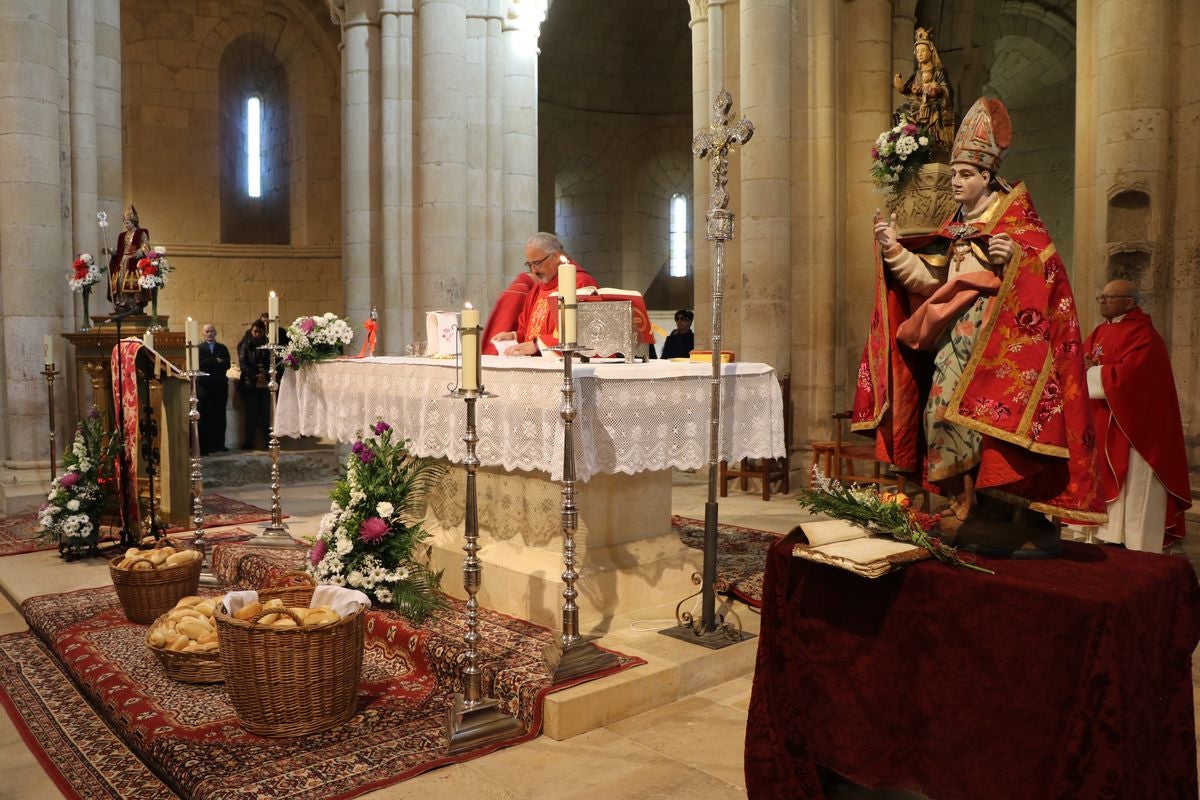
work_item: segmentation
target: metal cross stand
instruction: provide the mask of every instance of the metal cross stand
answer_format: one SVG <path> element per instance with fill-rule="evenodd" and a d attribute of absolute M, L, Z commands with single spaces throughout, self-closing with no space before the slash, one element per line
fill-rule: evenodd
<path fill-rule="evenodd" d="M 188 379 L 190 388 L 189 400 L 190 446 L 190 475 L 192 498 L 193 523 L 195 527 L 193 548 L 201 553 L 201 563 L 200 584 L 206 586 L 216 586 L 220 583 L 212 573 L 204 539 L 202 491 L 202 475 L 199 433 L 200 412 L 198 411 L 197 378 L 207 377 L 209 373 L 193 370 L 187 370 L 182 374 Z M 199 343 L 186 342 L 185 348 L 199 348 Z M 185 363 L 191 360 L 185 357 Z"/>
<path fill-rule="evenodd" d="M 290 536 L 287 526 L 283 523 L 280 496 L 281 485 L 279 464 L 280 444 L 276 430 L 278 389 L 277 356 L 282 347 L 275 342 L 259 346 L 259 350 L 267 349 L 270 355 L 269 369 L 270 379 L 268 386 L 271 397 L 271 421 L 268 448 L 271 458 L 272 515 L 270 522 L 263 526 L 263 533 L 248 542 L 249 545 L 286 548 L 295 548 L 299 546 Z M 277 326 L 277 317 L 271 320 L 275 325 L 268 327 L 273 331 Z"/>
<path fill-rule="evenodd" d="M 728 209 L 728 155 L 731 144 L 747 144 L 754 132 L 754 125 L 744 116 L 731 126 L 728 119 L 733 97 L 722 88 L 713 104 L 713 122 L 707 130 L 702 130 L 693 138 L 692 153 L 698 158 L 710 157 L 712 185 L 710 208 L 706 215 L 706 239 L 715 242 L 712 312 L 712 374 L 711 378 L 708 495 L 705 507 L 705 526 L 701 616 L 698 621 L 677 611 L 679 626 L 662 631 L 665 635 L 716 649 L 742 640 L 749 636 L 718 617 L 715 610 L 718 503 L 718 477 L 721 382 L 721 355 L 724 243 L 734 237 L 734 213 Z"/>
<path fill-rule="evenodd" d="M 462 671 L 464 691 L 454 693 L 453 705 L 447 711 L 448 752 L 454 754 L 475 748 L 484 744 L 524 733 L 526 728 L 519 720 L 501 711 L 498 700 L 483 695 L 477 647 L 481 637 L 478 632 L 478 602 L 476 596 L 481 584 L 482 563 L 478 557 L 478 524 L 476 482 L 476 472 L 480 462 L 476 453 L 476 403 L 478 399 L 494 397 L 476 380 L 477 389 L 464 389 L 460 384 L 447 397 L 465 400 L 466 406 L 466 428 L 463 440 L 466 445 L 466 455 L 463 462 L 467 474 L 465 502 L 463 584 L 468 596 L 466 605 L 467 631 L 464 638 L 467 648 Z M 476 344 L 482 329 L 474 325 Z M 464 328 L 459 327 L 460 343 Z"/>
<path fill-rule="evenodd" d="M 562 403 L 560 411 L 564 424 L 564 437 L 561 514 L 563 537 L 564 582 L 562 620 L 562 632 L 558 642 L 548 645 L 543 652 L 544 662 L 554 684 L 580 675 L 615 666 L 619 663 L 616 654 L 599 649 L 593 642 L 582 639 L 579 629 L 576 582 L 579 576 L 575 568 L 576 545 L 574 537 L 578 526 L 578 513 L 575 501 L 575 475 L 573 429 L 575 415 L 572 370 L 573 354 L 578 351 L 576 341 L 567 341 L 552 349 L 561 354 L 563 363 Z M 559 331 L 566 337 L 566 314 L 576 309 L 576 305 L 559 302 Z"/>

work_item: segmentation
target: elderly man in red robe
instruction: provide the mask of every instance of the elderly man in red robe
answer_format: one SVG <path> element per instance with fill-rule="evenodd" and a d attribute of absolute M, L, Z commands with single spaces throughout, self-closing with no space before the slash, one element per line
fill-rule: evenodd
<path fill-rule="evenodd" d="M 1103 321 L 1083 343 L 1100 455 L 1099 470 L 1109 521 L 1099 526 L 1085 526 L 1083 531 L 1106 542 L 1124 544 L 1128 549 L 1156 552 L 1184 536 L 1184 514 L 1191 505 L 1187 460 L 1177 394 L 1166 344 L 1154 328 L 1150 316 L 1138 306 L 1136 287 L 1128 280 L 1112 280 L 1097 297 Z"/>
<path fill-rule="evenodd" d="M 557 345 L 557 304 L 551 302 L 551 295 L 558 290 L 558 270 L 561 259 L 566 256 L 565 247 L 553 233 L 539 232 L 530 237 L 525 246 L 525 263 L 535 283 L 528 292 L 517 319 L 516 329 L 502 332 L 492 337 L 497 341 L 517 341 L 507 352 L 506 356 L 539 355 L 538 341 L 544 346 Z M 582 269 L 576 267 L 576 287 L 598 287 L 596 281 Z"/>
<path fill-rule="evenodd" d="M 985 555 L 1042 558 L 1060 551 L 1058 530 L 1044 515 L 1102 522 L 1103 506 L 1094 483 L 1095 435 L 1088 403 L 1077 310 L 1064 267 L 1024 185 L 1009 186 L 996 172 L 1011 139 L 1011 122 L 1001 101 L 982 97 L 972 106 L 956 135 L 951 155 L 952 189 L 960 208 L 931 235 L 898 239 L 895 218 L 875 217 L 877 286 L 873 320 L 858 378 L 852 424 L 855 430 L 875 432 L 877 457 L 915 475 L 951 500 L 937 528 L 947 540 Z"/>

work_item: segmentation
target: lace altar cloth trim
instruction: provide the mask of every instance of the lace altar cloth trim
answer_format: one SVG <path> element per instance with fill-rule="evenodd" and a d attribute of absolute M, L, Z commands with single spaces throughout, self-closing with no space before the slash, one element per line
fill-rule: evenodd
<path fill-rule="evenodd" d="M 578 364 L 572 368 L 575 387 L 575 464 L 578 481 L 597 475 L 669 469 L 695 469 L 708 463 L 711 364 L 653 362 L 644 364 Z M 414 454 L 461 461 L 464 457 L 465 402 L 445 397 L 456 381 L 453 360 L 389 357 L 313 364 L 285 374 L 278 397 L 276 432 L 288 436 L 313 435 L 349 442 L 381 418 L 411 440 Z M 560 415 L 562 370 L 557 360 L 484 357 L 483 379 L 487 390 L 497 396 L 477 402 L 478 457 L 483 465 L 548 473 L 554 481 L 562 477 L 563 423 Z M 735 461 L 745 457 L 781 457 L 784 453 L 782 396 L 775 371 L 767 364 L 735 363 L 723 366 L 719 459 Z"/>

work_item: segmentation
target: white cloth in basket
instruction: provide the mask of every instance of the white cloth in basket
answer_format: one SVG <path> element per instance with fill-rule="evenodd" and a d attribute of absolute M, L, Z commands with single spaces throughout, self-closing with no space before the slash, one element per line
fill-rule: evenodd
<path fill-rule="evenodd" d="M 370 598 L 361 591 L 330 585 L 319 585 L 314 590 L 309 607 L 328 606 L 344 618 L 363 607 L 370 607 Z M 253 590 L 227 592 L 222 601 L 228 613 L 233 615 L 246 606 L 258 600 L 258 592 Z"/>

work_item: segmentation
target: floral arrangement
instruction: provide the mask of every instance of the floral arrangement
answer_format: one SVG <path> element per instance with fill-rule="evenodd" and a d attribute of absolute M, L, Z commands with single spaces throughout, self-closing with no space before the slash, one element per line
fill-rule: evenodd
<path fill-rule="evenodd" d="M 138 283 L 141 288 L 149 290 L 161 288 L 167 283 L 166 277 L 172 269 L 165 256 L 165 252 L 159 248 L 155 248 L 137 262 L 137 267 L 139 271 Z"/>
<path fill-rule="evenodd" d="M 344 320 L 331 313 L 326 313 L 319 316 L 308 316 L 298 317 L 287 329 L 289 342 L 282 356 L 284 365 L 293 369 L 299 368 L 302 364 L 329 359 L 341 354 L 343 346 L 351 343 L 355 335 L 351 326 Z"/>
<path fill-rule="evenodd" d="M 854 484 L 847 486 L 824 475 L 818 466 L 813 466 L 813 489 L 799 491 L 797 498 L 801 506 L 813 512 L 858 524 L 902 542 L 910 543 L 928 550 L 933 557 L 942 562 L 992 574 L 992 571 L 965 560 L 956 549 L 929 533 L 939 520 L 937 515 L 920 512 L 912 508 L 911 499 L 902 493 L 881 491 L 873 487 L 864 487 Z"/>
<path fill-rule="evenodd" d="M 72 266 L 72 273 L 68 280 L 69 285 L 72 291 L 84 291 L 98 282 L 103 271 L 98 265 L 91 254 L 85 252 L 79 254 Z"/>
<path fill-rule="evenodd" d="M 872 161 L 871 174 L 879 191 L 893 198 L 901 192 L 905 184 L 923 165 L 932 161 L 935 142 L 931 133 L 925 126 L 907 121 L 902 121 L 894 127 L 881 133 L 877 138 L 871 150 Z"/>
<path fill-rule="evenodd" d="M 323 518 L 309 556 L 308 572 L 319 582 L 360 589 L 380 605 L 390 606 L 414 621 L 420 621 L 444 602 L 440 590 L 441 572 L 434 572 L 414 558 L 416 549 L 428 536 L 415 518 L 429 489 L 444 476 L 444 468 L 432 459 L 414 457 L 406 450 L 408 440 L 394 441 L 392 427 L 382 420 L 369 429 L 374 438 L 358 436 L 347 459 L 344 475 L 334 485 L 330 510 Z"/>
<path fill-rule="evenodd" d="M 63 473 L 52 481 L 46 504 L 41 509 L 39 515 L 42 536 L 56 542 L 62 550 L 80 550 L 94 545 L 98 539 L 103 499 L 100 483 L 102 475 L 109 473 L 116 449 L 115 438 L 105 445 L 99 413 L 94 407 L 79 424 L 72 445 L 63 455 Z"/>

